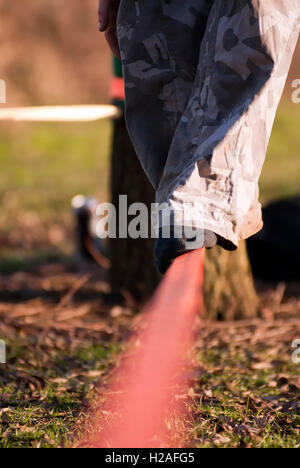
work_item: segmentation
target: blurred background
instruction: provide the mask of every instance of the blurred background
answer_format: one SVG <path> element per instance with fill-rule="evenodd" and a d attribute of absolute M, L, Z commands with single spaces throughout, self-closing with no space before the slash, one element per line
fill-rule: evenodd
<path fill-rule="evenodd" d="M 94 123 L 76 124 L 0 124 L 0 271 L 11 271 L 24 266 L 28 259 L 68 255 L 71 247 L 69 240 L 72 219 L 70 209 L 70 200 L 75 193 L 91 194 L 102 200 L 108 198 L 108 188 L 111 124 L 108 120 Z M 6 81 L 7 89 L 7 106 L 71 104 L 97 104 L 109 102 L 109 83 L 111 75 L 111 57 L 103 38 L 97 29 L 97 14 L 98 0 L 66 0 L 27 0 L 25 5 L 5 0 L 0 0 L 1 41 L 0 78 Z M 292 81 L 300 76 L 300 49 L 299 45 L 278 114 L 261 183 L 261 196 L 263 203 L 288 195 L 299 193 L 300 173 L 300 143 L 299 120 L 300 106 L 291 103 Z"/>
<path fill-rule="evenodd" d="M 101 199 L 107 198 L 108 163 L 110 134 L 110 123 L 106 121 L 86 124 L 0 124 L 0 270 L 16 270 L 29 258 L 57 255 L 68 250 L 71 218 L 70 199 L 77 193 L 89 193 Z M 1 40 L 0 75 L 7 85 L 7 106 L 71 104 L 88 104 L 107 103 L 109 99 L 109 82 L 111 74 L 111 57 L 102 36 L 98 31 L 97 0 L 68 0 L 64 2 L 57 0 L 28 0 L 22 9 L 17 2 L 0 0 Z"/>
<path fill-rule="evenodd" d="M 70 204 L 72 197 L 78 193 L 116 202 L 120 193 L 128 194 L 130 202 L 152 200 L 153 192 L 143 174 L 128 138 L 123 117 L 114 121 L 106 120 L 89 123 L 0 123 L 0 338 L 5 340 L 7 348 L 7 367 L 0 367 L 0 447 L 60 447 L 66 435 L 70 434 L 83 404 L 86 409 L 96 391 L 96 403 L 99 397 L 98 380 L 104 379 L 127 338 L 137 308 L 135 302 L 150 296 L 159 278 L 153 267 L 152 244 L 144 240 L 115 240 L 110 242 L 110 268 L 101 269 L 95 261 L 96 275 L 90 267 L 82 272 L 75 260 L 75 221 Z M 254 286 L 245 243 L 235 254 L 215 249 L 207 253 L 204 291 L 206 319 L 231 321 L 228 328 L 201 324 L 201 339 L 197 346 L 196 388 L 192 393 L 192 407 L 197 409 L 190 434 L 195 440 L 192 446 L 208 446 L 210 437 L 216 445 L 247 446 L 299 446 L 299 366 L 291 365 L 291 342 L 299 337 L 300 289 L 300 133 L 299 128 L 300 106 L 292 103 L 292 81 L 300 78 L 300 43 L 293 64 L 276 120 L 260 185 L 262 203 L 267 207 L 271 201 L 292 197 L 296 203 L 277 205 L 264 213 L 271 227 L 268 238 L 253 239 L 250 259 L 255 281 L 263 271 L 268 279 L 281 270 L 274 287 L 267 288 L 263 280 L 257 296 Z M 98 0 L 0 0 L 0 79 L 5 80 L 7 88 L 7 106 L 30 106 L 110 103 L 110 80 L 112 76 L 112 59 L 102 35 L 98 31 Z M 295 298 L 284 302 L 285 286 L 282 282 L 292 275 L 292 280 L 297 279 Z M 244 326 L 233 327 L 232 319 L 260 317 Z M 272 395 L 267 403 L 260 404 L 266 395 Z"/>

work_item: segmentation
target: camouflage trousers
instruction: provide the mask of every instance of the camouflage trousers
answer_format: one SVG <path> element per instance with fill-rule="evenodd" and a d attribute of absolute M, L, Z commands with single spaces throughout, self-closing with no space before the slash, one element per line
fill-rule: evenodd
<path fill-rule="evenodd" d="M 126 90 L 126 118 L 129 132 L 141 163 L 156 190 L 158 203 L 164 204 L 163 210 L 173 210 L 175 225 L 187 224 L 213 231 L 237 246 L 239 240 L 246 238 L 260 230 L 262 226 L 261 208 L 258 198 L 258 183 L 265 157 L 275 115 L 284 87 L 299 33 L 300 0 L 121 0 L 118 22 L 118 31 Z"/>

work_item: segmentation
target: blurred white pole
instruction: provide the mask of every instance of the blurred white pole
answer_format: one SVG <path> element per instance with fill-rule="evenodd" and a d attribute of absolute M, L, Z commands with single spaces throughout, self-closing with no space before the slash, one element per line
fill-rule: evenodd
<path fill-rule="evenodd" d="M 5 120 L 21 122 L 21 121 L 36 122 L 88 122 L 95 121 L 107 118 L 115 118 L 119 116 L 121 111 L 117 107 L 110 105 L 81 105 L 75 106 L 58 106 L 36 107 L 4 108 L 0 108 L 0 120 Z"/>

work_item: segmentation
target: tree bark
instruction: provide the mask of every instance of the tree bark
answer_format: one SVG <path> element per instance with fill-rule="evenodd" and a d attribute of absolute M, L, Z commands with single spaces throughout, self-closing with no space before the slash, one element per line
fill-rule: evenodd
<path fill-rule="evenodd" d="M 220 248 L 216 248 L 206 252 L 204 296 L 205 308 L 205 318 L 213 320 L 232 320 L 253 317 L 258 313 L 258 299 L 255 289 L 245 243 L 242 243 L 236 252 L 227 252 Z M 116 295 L 121 295 L 132 302 L 140 304 L 150 297 L 158 283 L 160 278 L 153 264 L 153 247 L 154 241 L 150 239 L 112 239 L 110 246 L 112 265 L 110 273 L 112 292 Z M 111 174 L 111 196 L 113 204 L 118 208 L 119 194 L 128 194 L 128 205 L 135 202 L 142 202 L 149 206 L 154 200 L 155 194 L 140 165 L 128 135 L 124 119 L 123 117 L 113 122 L 113 144 Z"/>
<path fill-rule="evenodd" d="M 118 239 L 110 239 L 110 250 L 111 264 L 110 277 L 112 293 L 117 296 L 123 296 L 132 303 L 143 303 L 151 296 L 159 281 L 160 277 L 154 266 L 153 259 L 153 251 L 154 239 Z M 117 209 L 117 220 L 119 211 L 119 195 L 128 195 L 128 206 L 133 203 L 137 202 L 141 202 L 150 207 L 151 203 L 155 201 L 155 194 L 153 188 L 142 169 L 128 135 L 124 118 L 123 117 L 113 122 L 113 136 L 111 170 L 111 198 L 112 202 Z M 149 227 L 151 221 L 149 215 Z"/>
<path fill-rule="evenodd" d="M 211 320 L 236 320 L 254 317 L 258 315 L 259 307 L 259 302 L 254 283 L 246 246 L 246 242 L 240 242 L 239 249 L 234 252 L 228 252 L 219 247 L 206 251 L 204 279 L 204 290 L 205 318 Z"/>

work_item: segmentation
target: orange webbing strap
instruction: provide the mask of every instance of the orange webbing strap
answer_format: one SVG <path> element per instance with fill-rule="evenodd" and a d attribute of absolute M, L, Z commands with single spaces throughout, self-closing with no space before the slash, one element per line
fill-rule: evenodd
<path fill-rule="evenodd" d="M 124 79 L 121 77 L 113 77 L 111 78 L 110 89 L 110 95 L 113 100 L 122 101 L 126 100 L 125 99 Z"/>
<path fill-rule="evenodd" d="M 111 394 L 115 396 L 110 403 L 110 411 L 121 413 L 122 417 L 103 431 L 96 446 L 100 447 L 129 448 L 161 447 L 167 435 L 164 414 L 176 408 L 177 416 L 185 420 L 185 406 L 175 399 L 174 388 L 183 392 L 187 391 L 183 370 L 184 360 L 187 352 L 193 344 L 193 325 L 202 305 L 203 265 L 204 260 L 204 249 L 192 251 L 176 259 L 170 268 L 154 296 L 147 307 L 143 319 L 143 326 L 134 338 L 134 342 L 138 344 L 136 351 L 128 356 L 124 363 L 120 365 L 117 376 L 111 386 Z"/>
<path fill-rule="evenodd" d="M 175 310 L 181 310 L 183 314 L 192 314 L 195 309 L 199 310 L 202 305 L 202 293 L 204 265 L 205 248 L 193 251 L 177 258 L 169 269 L 158 289 L 150 302 L 149 307 L 154 308 L 159 314 L 167 316 L 170 309 Z"/>

